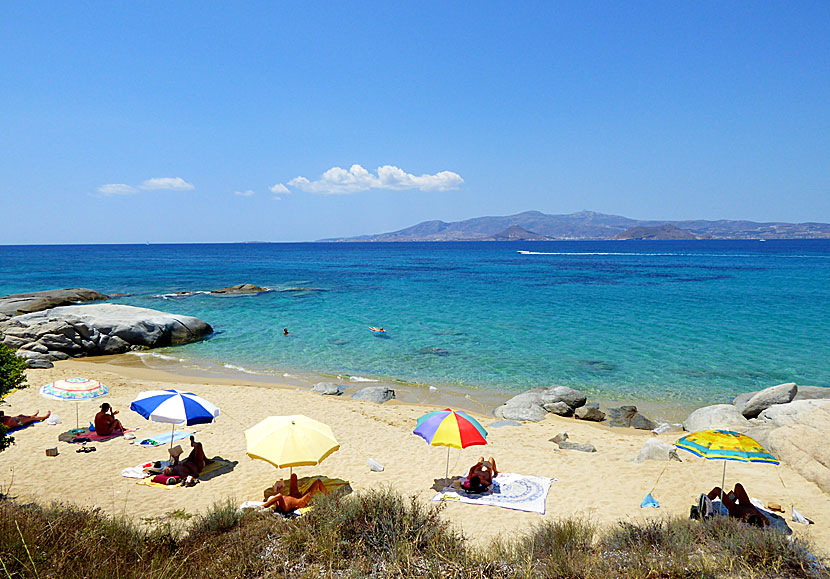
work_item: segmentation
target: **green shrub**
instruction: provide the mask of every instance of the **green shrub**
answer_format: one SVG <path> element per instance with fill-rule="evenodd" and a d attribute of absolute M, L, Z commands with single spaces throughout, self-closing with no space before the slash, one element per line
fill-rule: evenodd
<path fill-rule="evenodd" d="M 15 351 L 3 344 L 0 344 L 0 400 L 2 400 L 7 394 L 16 389 L 25 387 L 26 378 L 25 371 L 27 367 L 24 360 L 16 356 Z M 4 426 L 0 425 L 0 452 L 9 446 L 14 442 L 14 438 L 7 436 L 8 429 Z"/>

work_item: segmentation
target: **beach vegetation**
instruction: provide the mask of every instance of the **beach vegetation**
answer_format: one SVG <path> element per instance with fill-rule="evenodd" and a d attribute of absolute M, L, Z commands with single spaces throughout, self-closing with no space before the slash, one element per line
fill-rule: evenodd
<path fill-rule="evenodd" d="M 503 537 L 489 543 L 471 541 L 442 517 L 442 504 L 427 503 L 384 488 L 344 496 L 324 495 L 315 498 L 312 508 L 301 517 L 287 518 L 270 512 L 238 511 L 230 499 L 216 504 L 203 513 L 179 518 L 180 528 L 158 520 L 153 524 L 64 504 L 38 505 L 0 499 L 0 579 L 59 577 L 179 579 L 218 577 L 272 578 L 283 577 L 412 577 L 597 579 L 611 577 L 637 579 L 830 578 L 826 563 L 810 543 L 779 532 L 755 528 L 729 518 L 702 521 L 674 518 L 623 521 L 608 529 L 583 518 L 548 519 L 516 537 Z M 493 514 L 493 524 L 498 524 L 498 513 Z"/>
<path fill-rule="evenodd" d="M 25 387 L 26 383 L 26 376 L 25 372 L 27 367 L 25 361 L 17 356 L 14 350 L 4 344 L 0 344 L 0 400 L 2 400 L 6 395 L 14 390 Z M 9 446 L 14 442 L 14 438 L 7 435 L 8 429 L 4 426 L 0 424 L 0 452 Z"/>

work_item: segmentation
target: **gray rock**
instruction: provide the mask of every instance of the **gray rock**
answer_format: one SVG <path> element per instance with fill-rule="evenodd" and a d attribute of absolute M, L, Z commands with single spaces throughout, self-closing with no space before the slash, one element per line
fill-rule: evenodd
<path fill-rule="evenodd" d="M 657 427 L 657 423 L 656 423 L 643 415 L 637 412 L 631 419 L 630 426 L 636 429 L 645 430 L 652 430 Z"/>
<path fill-rule="evenodd" d="M 542 404 L 557 401 L 552 396 L 547 397 L 542 393 L 547 394 L 547 392 L 539 389 L 533 389 L 519 394 L 511 398 L 504 403 L 505 406 L 525 406 L 536 405 L 541 407 Z"/>
<path fill-rule="evenodd" d="M 367 401 L 380 404 L 395 398 L 395 390 L 380 386 L 373 386 L 360 389 L 351 396 L 353 400 Z"/>
<path fill-rule="evenodd" d="M 563 401 L 545 404 L 544 403 L 543 407 L 547 412 L 555 414 L 561 416 L 571 416 L 573 413 L 573 409 L 568 404 Z"/>
<path fill-rule="evenodd" d="M 794 401 L 820 399 L 830 399 L 830 387 L 804 386 L 799 386 L 796 395 L 793 400 Z"/>
<path fill-rule="evenodd" d="M 800 424 L 804 421 L 804 416 L 811 413 L 815 410 L 821 408 L 830 409 L 830 400 L 818 399 L 806 400 L 795 401 L 785 404 L 773 405 L 761 412 L 753 422 L 762 425 L 770 425 L 778 427 Z"/>
<path fill-rule="evenodd" d="M 120 337 L 113 335 L 105 335 L 101 337 L 97 346 L 101 353 L 110 355 L 123 353 L 129 351 L 130 347 L 130 343 Z"/>
<path fill-rule="evenodd" d="M 31 369 L 46 369 L 53 368 L 54 364 L 49 360 L 45 358 L 30 358 L 26 360 L 27 367 Z"/>
<path fill-rule="evenodd" d="M 51 361 L 57 361 L 69 359 L 70 357 L 69 355 L 63 352 L 59 351 L 51 351 L 43 357 Z"/>
<path fill-rule="evenodd" d="M 584 406 L 575 410 L 575 417 L 581 420 L 600 422 L 605 419 L 605 414 L 596 407 L 592 406 Z"/>
<path fill-rule="evenodd" d="M 682 461 L 677 455 L 675 446 L 662 441 L 656 438 L 649 438 L 633 460 L 634 462 L 639 463 L 649 460 L 655 460 L 664 461 L 673 460 Z"/>
<path fill-rule="evenodd" d="M 631 419 L 637 414 L 637 410 L 636 406 L 630 405 L 623 405 L 623 406 L 608 409 L 608 415 L 610 420 L 609 425 L 615 427 L 629 427 L 631 424 Z"/>
<path fill-rule="evenodd" d="M 311 392 L 323 395 L 333 395 L 338 396 L 342 394 L 343 392 L 342 386 L 332 383 L 326 383 L 322 382 L 316 384 L 311 388 Z"/>
<path fill-rule="evenodd" d="M 494 411 L 494 415 L 498 418 L 509 420 L 524 421 L 538 422 L 542 420 L 547 416 L 547 412 L 540 405 L 526 406 L 515 406 L 505 405 L 498 408 Z"/>
<path fill-rule="evenodd" d="M 75 343 L 74 341 L 62 334 L 52 334 L 48 335 L 44 335 L 39 338 L 38 343 L 45 347 L 50 351 L 56 350 L 69 351 L 79 351 L 82 349 L 80 345 Z"/>
<path fill-rule="evenodd" d="M 795 396 L 798 389 L 796 383 L 785 383 L 762 390 L 751 397 L 739 410 L 745 418 L 753 418 L 759 415 L 762 411 L 771 406 L 777 404 L 785 404 L 791 402 Z"/>
<path fill-rule="evenodd" d="M 583 406 L 586 404 L 587 398 L 585 394 L 573 388 L 565 386 L 554 386 L 549 389 L 549 392 L 553 393 L 556 398 L 554 402 L 558 401 L 565 402 L 570 408 L 575 409 Z"/>
<path fill-rule="evenodd" d="M 560 433 L 548 440 L 558 445 L 561 450 L 573 450 L 591 453 L 596 452 L 596 448 L 591 443 L 575 443 L 568 440 L 569 437 L 567 433 Z"/>
<path fill-rule="evenodd" d="M 748 429 L 751 425 L 747 419 L 731 404 L 719 404 L 700 408 L 691 413 L 683 423 L 684 430 L 691 432 L 712 429 L 719 429 L 734 430 L 742 432 Z"/>
<path fill-rule="evenodd" d="M 488 429 L 495 429 L 505 427 L 522 426 L 522 423 L 514 420 L 501 420 L 499 421 L 494 421 L 488 425 Z"/>
<path fill-rule="evenodd" d="M 240 285 L 231 286 L 219 289 L 213 290 L 209 293 L 215 294 L 236 295 L 256 294 L 268 291 L 268 289 L 252 284 L 238 284 Z"/>
<path fill-rule="evenodd" d="M 37 292 L 8 295 L 0 298 L 0 312 L 5 316 L 13 316 L 40 311 L 60 306 L 107 299 L 108 296 L 89 289 L 75 288 L 73 289 L 60 289 Z"/>
<path fill-rule="evenodd" d="M 732 403 L 739 411 L 742 411 L 745 405 L 758 391 L 753 391 L 751 392 L 746 392 L 742 393 L 735 397 Z"/>

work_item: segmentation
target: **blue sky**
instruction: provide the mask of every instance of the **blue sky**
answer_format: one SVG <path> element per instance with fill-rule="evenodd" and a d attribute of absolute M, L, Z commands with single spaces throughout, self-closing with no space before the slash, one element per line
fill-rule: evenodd
<path fill-rule="evenodd" d="M 395 230 L 428 219 L 450 220 L 531 210 L 562 214 L 585 209 L 646 219 L 717 218 L 830 222 L 830 62 L 830 5 L 826 2 L 556 3 L 317 3 L 19 2 L 0 2 L 0 192 L 5 216 L 0 243 L 294 241 Z"/>

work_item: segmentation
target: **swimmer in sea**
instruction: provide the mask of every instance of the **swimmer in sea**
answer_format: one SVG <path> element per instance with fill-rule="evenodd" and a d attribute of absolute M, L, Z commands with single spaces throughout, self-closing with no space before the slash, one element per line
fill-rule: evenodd
<path fill-rule="evenodd" d="M 287 328 L 284 328 L 283 333 L 285 336 L 289 335 L 289 332 Z"/>

